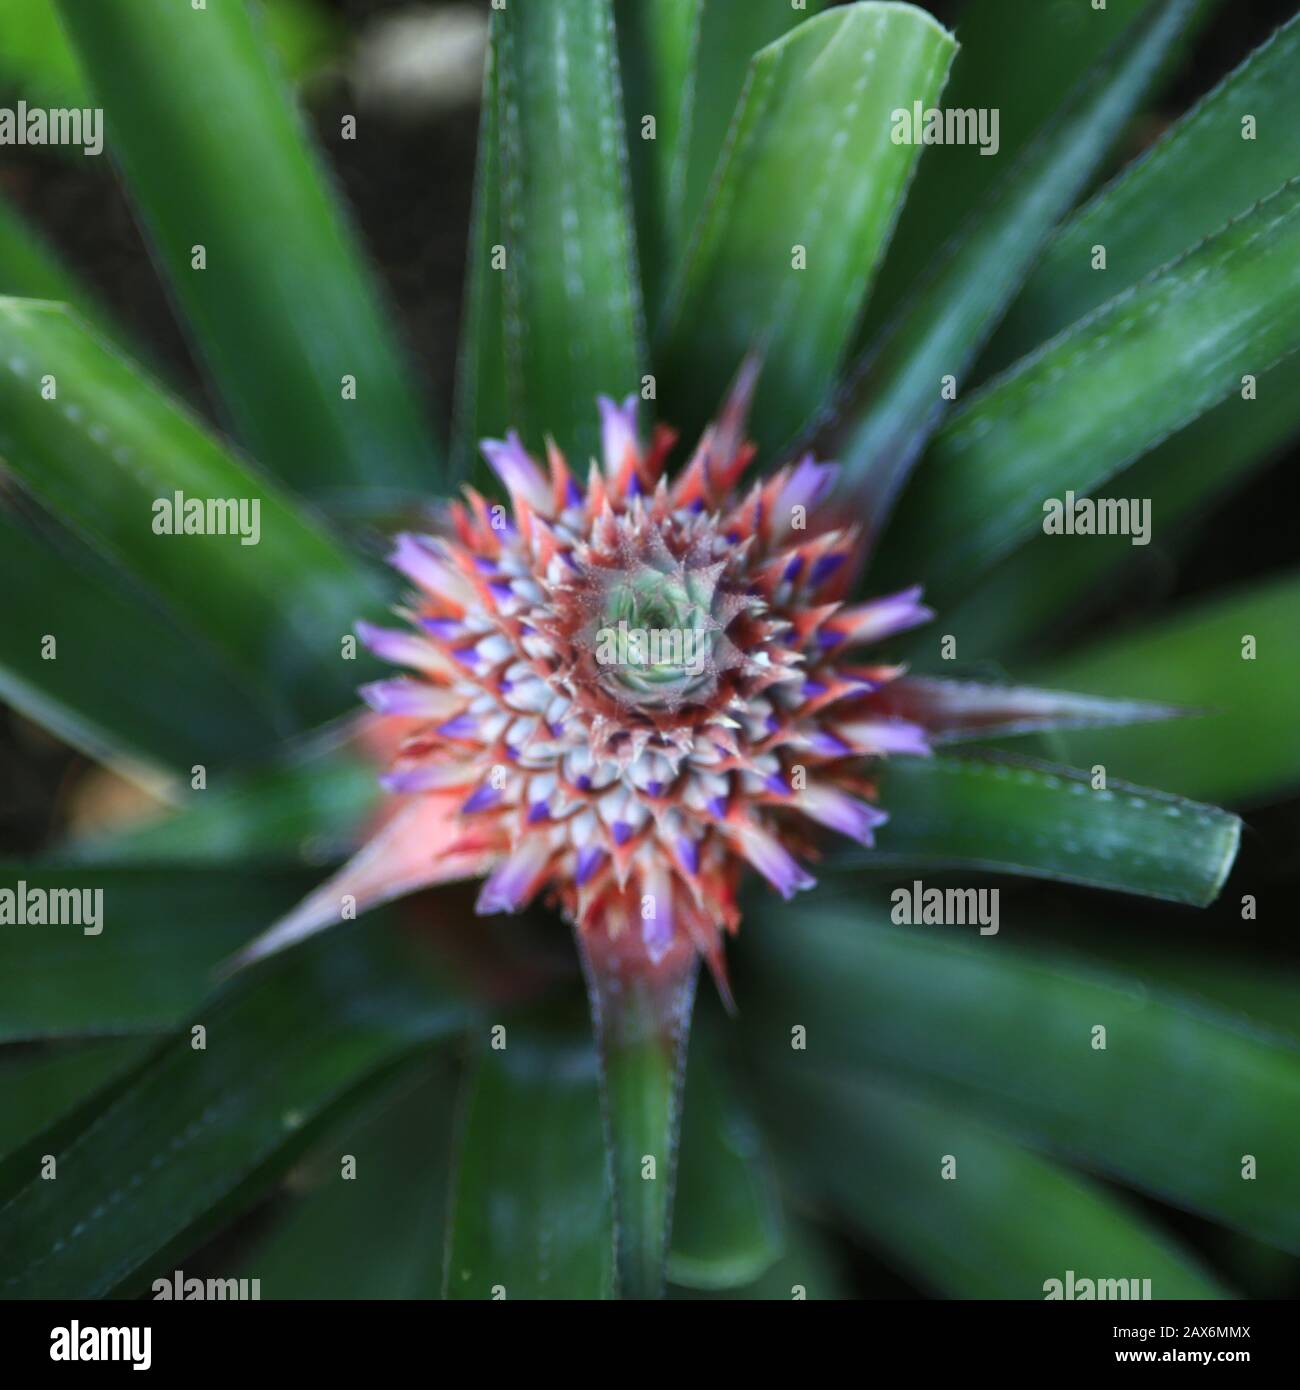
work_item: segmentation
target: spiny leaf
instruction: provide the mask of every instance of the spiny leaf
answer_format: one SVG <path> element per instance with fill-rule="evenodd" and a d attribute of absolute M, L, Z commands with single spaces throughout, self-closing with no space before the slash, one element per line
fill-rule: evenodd
<path fill-rule="evenodd" d="M 777 913 L 745 937 L 753 1013 L 765 1019 L 764 1048 L 790 1060 L 790 1026 L 802 1022 L 807 1030 L 807 1060 L 820 1074 L 895 1079 L 948 1112 L 977 1111 L 1006 1135 L 1291 1251 L 1300 1250 L 1300 1214 L 1294 1200 L 1300 1169 L 1291 1120 L 1300 1102 L 1300 1050 L 1273 1034 L 1257 1033 L 1170 990 L 1112 971 L 1015 948 L 1008 936 L 1035 934 L 1033 911 L 1017 921 L 1004 911 L 999 936 L 983 938 L 942 927 L 892 924 L 887 902 L 873 901 L 859 889 L 850 902 L 800 907 L 797 921 L 780 921 Z M 1242 1180 L 1245 1154 L 1255 1157 L 1254 1179 Z"/>
<path fill-rule="evenodd" d="M 98 1297 L 118 1290 L 138 1291 L 154 1271 L 150 1264 L 252 1201 L 284 1167 L 317 1121 L 361 1085 L 410 1054 L 417 1045 L 463 1026 L 466 1010 L 428 964 L 369 923 L 349 926 L 236 981 L 205 1002 L 108 1109 L 56 1152 L 57 1182 L 32 1172 L 16 1191 L 0 1193 L 0 1244 L 6 1253 L 0 1292 L 9 1297 Z M 205 1047 L 195 1047 L 192 1026 L 205 1029 Z"/>
<path fill-rule="evenodd" d="M 1162 135 L 1159 141 L 1079 210 L 1057 231 L 981 365 L 993 369 L 1013 361 L 1117 292 L 1210 234 L 1240 212 L 1265 198 L 1300 170 L 1294 135 L 1300 124 L 1300 85 L 1293 80 L 1300 58 L 1300 16 L 1285 25 Z M 1107 248 L 1106 270 L 1093 269 L 1094 246 Z"/>
<path fill-rule="evenodd" d="M 445 1295 L 453 1299 L 490 1299 L 503 1289 L 506 1299 L 559 1297 L 604 1298 L 611 1296 L 614 1280 L 614 1231 L 601 1121 L 596 1054 L 585 1018 L 519 1017 L 504 1025 L 504 1037 L 482 1047 L 470 1074 L 448 1237 Z"/>
<path fill-rule="evenodd" d="M 933 1292 L 949 1298 L 1044 1298 L 1052 1278 L 1065 1282 L 1070 1269 L 1081 1279 L 1103 1276 L 1149 1280 L 1152 1299 L 1205 1299 L 1231 1296 L 1193 1256 L 1106 1189 L 1018 1146 L 996 1129 L 948 1105 L 939 1106 L 865 1076 L 848 1079 L 796 1071 L 788 1064 L 774 1075 L 800 1160 L 854 1226 Z M 1015 1220 L 1007 1220 L 1007 1201 L 1014 1200 Z"/>
<path fill-rule="evenodd" d="M 1171 0 L 1156 5 L 1094 68 L 951 240 L 882 338 L 873 343 L 869 359 L 841 405 L 844 421 L 830 427 L 836 443 L 824 452 L 845 462 L 874 532 L 879 531 L 896 492 L 945 408 L 944 387 L 962 382 L 975 355 L 1019 285 L 1053 226 L 1076 198 L 1143 97 L 1171 47 L 1181 35 L 1198 0 Z"/>
<path fill-rule="evenodd" d="M 288 728 L 333 716 L 352 704 L 359 662 L 345 661 L 340 644 L 358 616 L 379 610 L 381 585 L 284 492 L 238 460 L 131 362 L 92 334 L 65 308 L 36 301 L 0 299 L 0 448 L 9 466 L 53 512 L 151 589 L 176 616 L 211 643 L 252 688 L 275 702 Z M 202 534 L 177 534 L 187 503 L 206 515 L 209 502 L 222 507 L 227 533 L 213 534 L 205 518 Z"/>
<path fill-rule="evenodd" d="M 598 430 L 595 395 L 639 393 L 643 369 L 643 333 L 611 0 L 552 0 L 544 5 L 513 5 L 493 13 L 480 154 L 471 275 L 467 296 L 467 336 L 458 391 L 457 456 L 463 469 L 478 438 L 517 427 L 528 445 L 539 449 L 548 433 L 581 465 L 597 450 Z"/>
<path fill-rule="evenodd" d="M 716 1028 L 698 1029 L 692 1059 L 686 1075 L 681 1144 L 673 1221 L 673 1238 L 668 1270 L 671 1283 L 699 1289 L 735 1289 L 755 1282 L 782 1256 L 784 1244 L 781 1218 L 763 1139 L 746 1098 L 741 1093 Z"/>
<path fill-rule="evenodd" d="M 880 803 L 891 819 L 876 832 L 876 848 L 835 857 L 836 864 L 883 867 L 922 862 L 995 870 L 1095 886 L 1201 906 L 1215 899 L 1236 855 L 1241 826 L 1237 817 L 1216 808 L 1107 779 L 1105 788 L 1095 789 L 1089 774 L 1039 764 L 972 757 L 894 758 L 880 774 Z M 1095 730 L 1079 736 L 1078 751 L 1088 752 L 1103 731 Z"/>
<path fill-rule="evenodd" d="M 836 9 L 806 22 L 756 56 L 666 317 L 659 356 L 659 413 L 691 435 L 708 419 L 744 355 L 758 343 L 765 355 L 765 368 L 750 429 L 761 448 L 773 449 L 787 441 L 824 402 L 890 232 L 919 148 L 891 140 L 891 111 L 931 103 L 940 90 L 955 47 L 951 36 L 923 11 L 907 6 L 864 3 Z"/>
<path fill-rule="evenodd" d="M 1261 373 L 1300 346 L 1300 182 L 1298 178 L 1175 263 L 1118 296 L 976 395 L 945 425 L 903 495 L 878 559 L 879 583 L 905 572 L 908 582 L 923 574 L 929 599 L 944 603 L 1010 548 L 1043 528 L 1046 504 L 1068 492 L 1090 493 L 1169 434 L 1221 402 L 1245 375 Z"/>
<path fill-rule="evenodd" d="M 1300 685 L 1300 645 L 1296 640 L 1297 615 L 1300 611 L 1300 576 L 1290 574 L 1233 595 L 1198 604 L 1168 617 L 1061 655 L 1044 664 L 1039 674 L 1097 694 L 1122 689 L 1135 694 L 1198 704 L 1206 715 L 1184 728 L 1154 727 L 1141 731 L 1095 730 L 1086 736 L 1062 734 L 1066 755 L 1104 764 L 1112 776 L 1152 779 L 1181 793 L 1245 803 L 1273 800 L 1300 787 L 1300 721 L 1296 717 L 1296 692 Z"/>
<path fill-rule="evenodd" d="M 0 631 L 0 698 L 90 757 L 132 773 L 159 766 L 189 774 L 197 761 L 216 775 L 274 749 L 285 730 L 273 703 L 247 679 L 241 679 L 213 647 L 185 630 L 90 551 L 65 535 L 39 534 L 10 513 L 0 510 L 0 582 L 8 607 Z"/>
<path fill-rule="evenodd" d="M 110 146 L 140 211 L 168 278 L 243 444 L 270 470 L 299 489 L 314 493 L 387 489 L 426 491 L 438 482 L 438 454 L 371 281 L 291 97 L 278 78 L 248 6 L 240 2 L 194 7 L 165 0 L 58 0 L 61 18 L 105 118 Z"/>

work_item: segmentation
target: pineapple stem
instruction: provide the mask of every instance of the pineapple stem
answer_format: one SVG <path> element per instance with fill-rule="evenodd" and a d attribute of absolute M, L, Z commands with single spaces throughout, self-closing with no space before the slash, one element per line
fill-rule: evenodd
<path fill-rule="evenodd" d="M 578 932 L 600 1062 L 604 1126 L 614 1201 L 616 1265 L 620 1297 L 644 1299 L 662 1297 L 669 1248 L 682 1089 L 699 957 L 688 943 L 679 940 L 658 963 L 650 963 L 637 941 L 612 942 L 602 931 Z"/>

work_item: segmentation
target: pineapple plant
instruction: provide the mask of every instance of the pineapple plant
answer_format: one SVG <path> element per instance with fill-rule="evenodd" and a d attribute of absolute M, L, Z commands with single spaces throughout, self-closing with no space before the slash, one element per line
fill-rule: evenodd
<path fill-rule="evenodd" d="M 9 607 L 0 641 L 0 697 L 81 755 L 83 785 L 148 788 L 151 814 L 102 813 L 6 864 L 0 884 L 0 1291 L 7 1297 L 183 1296 L 187 1278 L 256 1279 L 261 1297 L 841 1297 L 912 1289 L 952 1297 L 1041 1298 L 1070 1271 L 1148 1279 L 1157 1298 L 1275 1292 L 1296 1279 L 1295 978 L 1220 939 L 1268 916 L 1259 860 L 1235 869 L 1244 810 L 1284 807 L 1300 776 L 1293 708 L 1295 577 L 1282 572 L 1211 597 L 1135 603 L 1148 550 L 1188 566 L 1203 519 L 1300 430 L 1300 178 L 1293 18 L 1151 135 L 1161 96 L 1221 15 L 1210 0 L 971 0 L 960 6 L 772 0 L 500 0 L 491 6 L 454 401 L 431 413 L 284 75 L 284 37 L 249 0 L 55 0 L 61 36 L 212 393 L 197 407 L 13 209 L 0 203 L 0 566 Z M 340 140 L 381 140 L 377 121 L 343 111 Z"/>

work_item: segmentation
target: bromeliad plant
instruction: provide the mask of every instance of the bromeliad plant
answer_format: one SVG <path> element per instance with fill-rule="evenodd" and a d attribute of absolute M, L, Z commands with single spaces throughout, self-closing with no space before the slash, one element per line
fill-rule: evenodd
<path fill-rule="evenodd" d="M 1128 537 L 1044 535 L 1043 513 L 1104 492 L 1153 503 L 1155 532 L 1176 547 L 1187 518 L 1300 425 L 1286 357 L 1300 344 L 1300 187 L 1294 143 L 1294 21 L 1080 207 L 1160 76 L 1214 6 L 1192 0 L 1027 7 L 971 0 L 952 35 L 913 5 L 762 0 L 508 0 L 492 16 L 458 402 L 449 455 L 423 422 L 391 335 L 243 4 L 60 0 L 63 24 L 106 117 L 112 149 L 246 461 L 86 322 L 86 292 L 14 223 L 1 259 L 0 366 L 3 573 L 15 601 L 0 644 L 3 695 L 91 756 L 135 776 L 171 772 L 175 812 L 145 826 L 70 841 L 12 875 L 15 897 L 58 887 L 104 890 L 104 932 L 70 943 L 65 929 L 4 929 L 0 1039 L 42 1045 L 0 1057 L 13 1120 L 0 1135 L 0 1289 L 10 1296 L 130 1293 L 195 1266 L 261 1278 L 265 1293 L 593 1296 L 683 1290 L 831 1294 L 842 1286 L 806 1208 L 851 1225 L 919 1285 L 954 1295 L 1036 1296 L 1066 1269 L 1150 1276 L 1159 1296 L 1217 1296 L 1226 1283 L 1071 1161 L 1287 1250 L 1297 1244 L 1293 993 L 1172 950 L 1151 968 L 1101 927 L 1070 933 L 1102 966 L 1005 941 L 1083 910 L 1058 888 L 963 936 L 897 914 L 989 869 L 1204 906 L 1218 895 L 1238 847 L 1237 817 L 1184 796 L 1273 799 L 1296 784 L 1294 578 L 1079 650 L 1032 646 L 1066 612 L 1094 611 Z M 897 114 L 936 109 L 999 111 L 998 153 L 900 142 Z M 257 543 L 149 518 L 223 515 L 210 499 L 258 502 Z M 574 1014 L 575 956 L 556 950 L 556 911 L 573 928 L 595 1029 Z M 273 1220 L 207 1245 L 294 1171 Z M 383 535 L 404 585 L 396 627 L 376 621 L 395 596 L 371 559 Z M 1045 747 L 1085 771 L 1026 758 L 1001 742 L 1061 730 Z M 701 958 L 731 1019 L 707 995 L 681 1093 Z M 1029 84 L 1006 57 L 1017 43 L 1052 80 Z M 498 931 L 474 918 L 538 909 Z"/>

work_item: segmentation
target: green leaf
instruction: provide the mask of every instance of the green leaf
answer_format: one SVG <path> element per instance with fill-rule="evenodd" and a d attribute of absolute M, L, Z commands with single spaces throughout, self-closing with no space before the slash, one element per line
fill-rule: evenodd
<path fill-rule="evenodd" d="M 1246 373 L 1262 373 L 1300 345 L 1300 183 L 1299 178 L 1179 260 L 1118 296 L 972 398 L 944 427 L 903 495 L 879 558 L 880 578 L 925 576 L 928 597 L 943 604 L 1000 556 L 1046 525 L 1045 503 L 1073 491 L 1086 495 L 1174 431 L 1224 400 Z"/>
<path fill-rule="evenodd" d="M 252 770 L 157 817 L 141 823 L 62 843 L 54 852 L 61 863 L 87 863 L 212 866 L 223 865 L 322 865 L 340 858 L 356 846 L 361 830 L 381 799 L 376 766 L 348 751 L 333 750 L 323 755 L 304 755 Z"/>
<path fill-rule="evenodd" d="M 783 1230 L 775 1187 L 761 1135 L 744 1097 L 739 1093 L 715 1029 L 697 1030 L 695 1051 L 686 1075 L 681 1136 L 668 1277 L 675 1285 L 710 1290 L 732 1289 L 755 1283 L 783 1255 Z"/>
<path fill-rule="evenodd" d="M 241 440 L 266 467 L 304 491 L 374 489 L 427 490 L 438 482 L 436 450 L 355 242 L 341 215 L 301 120 L 272 63 L 247 5 L 215 3 L 199 10 L 165 0 L 60 0 L 59 13 L 105 116 L 108 141 L 141 213 L 169 281 Z M 344 399 L 343 378 L 355 378 L 355 399 Z M 205 248 L 206 268 L 195 268 L 196 246 Z"/>
<path fill-rule="evenodd" d="M 129 361 L 94 336 L 67 309 L 42 302 L 0 299 L 0 454 L 44 504 L 160 596 L 179 618 L 210 640 L 253 689 L 280 705 L 286 722 L 310 723 L 334 715 L 353 702 L 357 663 L 341 661 L 340 643 L 357 617 L 376 608 L 382 592 L 377 582 L 284 493 L 241 463 Z M 245 534 L 165 534 L 152 529 L 178 491 L 188 500 L 231 499 L 247 504 Z M 255 543 L 246 543 L 252 534 L 253 504 L 259 509 Z"/>
<path fill-rule="evenodd" d="M 7 197 L 0 196 L 0 295 L 65 301 L 74 304 L 89 317 L 94 308 L 86 289 L 47 246 Z"/>
<path fill-rule="evenodd" d="M 22 92 L 30 106 L 83 107 L 91 104 L 86 82 L 60 25 L 54 0 L 0 0 L 0 27 L 5 34 L 5 46 L 0 52 L 0 81 Z M 339 48 L 339 30 L 311 0 L 256 0 L 267 37 L 289 76 L 296 81 L 308 78 Z"/>
<path fill-rule="evenodd" d="M 1292 574 L 1244 592 L 1196 605 L 1171 617 L 1053 658 L 1039 673 L 1083 691 L 1099 693 L 1118 690 L 1201 707 L 1207 714 L 1182 728 L 1149 727 L 1142 731 L 1103 730 L 1061 735 L 1066 752 L 1090 765 L 1101 761 L 1110 775 L 1155 780 L 1185 794 L 1248 803 L 1276 800 L 1300 787 L 1300 723 L 1297 719 L 1295 694 L 1300 685 L 1300 648 L 1296 640 L 1296 620 L 1300 607 L 1300 576 Z M 1243 658 L 1247 636 L 1254 639 L 1256 656 Z"/>
<path fill-rule="evenodd" d="M 31 106 L 58 106 L 83 107 L 87 106 L 85 83 L 76 61 L 61 31 L 53 0 L 0 0 L 0 25 L 5 35 L 5 43 L 0 52 L 0 80 L 6 89 L 19 91 Z"/>
<path fill-rule="evenodd" d="M 138 1038 L 106 1038 L 89 1043 L 59 1044 L 38 1049 L 19 1047 L 0 1048 L 0 1089 L 5 1101 L 0 1111 L 0 1158 L 8 1159 L 15 1150 L 74 1111 L 92 1093 L 137 1063 L 149 1045 Z"/>
<path fill-rule="evenodd" d="M 101 1115 L 56 1153 L 58 1181 L 45 1181 L 35 1172 L 0 1210 L 0 1291 L 6 1297 L 99 1297 L 114 1291 L 137 1292 L 159 1269 L 151 1265 L 197 1238 L 215 1213 L 233 1216 L 232 1206 L 248 1205 L 277 1176 L 314 1123 L 367 1082 L 426 1043 L 464 1025 L 464 1009 L 426 961 L 369 922 L 341 929 L 234 981 L 199 1007 L 189 1022 L 206 1030 L 206 1048 L 194 1048 L 188 1026 L 161 1045 L 155 1059 Z"/>
<path fill-rule="evenodd" d="M 673 208 L 679 239 L 686 237 L 702 212 L 756 54 L 827 8 L 831 0 L 809 0 L 799 9 L 788 0 L 749 0 L 740 6 L 725 0 L 703 0 L 691 82 L 689 126 L 682 144 L 679 201 Z"/>
<path fill-rule="evenodd" d="M 902 297 L 921 281 L 953 233 L 990 193 L 1002 174 L 1038 137 L 1087 71 L 1109 51 L 1116 51 L 1151 0 L 1109 0 L 1104 9 L 1072 0 L 967 0 L 957 11 L 955 26 L 959 49 L 945 93 L 944 108 L 998 111 L 998 156 L 983 157 L 968 145 L 944 144 L 930 147 L 920 163 L 868 313 L 860 344 L 867 344 L 892 317 Z M 1221 0 L 1203 2 L 1188 35 L 1195 32 Z"/>
<path fill-rule="evenodd" d="M 1065 1281 L 1067 1269 L 1080 1278 L 1150 1279 L 1151 1297 L 1160 1299 L 1221 1298 L 1230 1296 L 1193 1257 L 1107 1190 L 1023 1149 L 995 1129 L 947 1106 L 942 1107 L 866 1078 L 838 1079 L 796 1071 L 789 1063 L 771 1074 L 779 1079 L 778 1098 L 802 1165 L 869 1241 L 935 1293 L 950 1298 L 1044 1298 L 1048 1279 Z M 943 1173 L 944 1155 L 955 1160 L 955 1180 Z M 1008 1203 L 1014 1203 L 1015 1218 L 1008 1221 Z"/>
<path fill-rule="evenodd" d="M 539 448 L 548 433 L 581 467 L 598 450 L 599 428 L 595 396 L 639 393 L 643 369 L 643 331 L 611 0 L 552 0 L 544 5 L 513 5 L 493 13 L 467 313 L 467 344 L 461 364 L 457 457 L 469 459 L 475 439 L 517 427 L 529 447 Z"/>
<path fill-rule="evenodd" d="M 891 925 L 886 904 L 872 902 L 859 890 L 850 901 L 821 911 L 802 905 L 797 921 L 772 918 L 744 936 L 758 967 L 747 979 L 749 1013 L 766 1018 L 764 1046 L 789 1059 L 790 1024 L 803 1021 L 808 1030 L 807 1059 L 820 1073 L 897 1078 L 947 1109 L 977 1111 L 1011 1137 L 1286 1249 L 1300 1249 L 1300 1211 L 1294 1201 L 1300 1174 L 1292 1120 L 1300 1101 L 1300 1052 L 1271 1035 L 1257 1034 L 1166 989 L 1149 989 L 1121 973 L 1074 969 L 1051 958 L 1016 950 L 1007 940 L 1011 923 L 995 938 L 965 937 L 938 928 Z M 1258 1161 L 1255 1180 L 1242 1180 L 1242 1155 L 1249 1153 Z M 1094 1045 L 1097 1026 L 1105 1027 L 1105 1050 Z"/>
<path fill-rule="evenodd" d="M 855 1296 L 855 1292 L 846 1281 L 839 1255 L 826 1237 L 803 1220 L 786 1217 L 785 1222 L 785 1252 L 755 1282 L 736 1288 L 705 1290 L 690 1288 L 670 1288 L 670 1297 L 682 1300 L 756 1300 L 767 1301 L 846 1300 Z"/>
<path fill-rule="evenodd" d="M 513 419 L 514 399 L 508 383 L 506 299 L 504 268 L 498 260 L 503 247 L 502 174 L 498 112 L 500 101 L 499 61 L 491 43 L 486 54 L 481 104 L 465 296 L 456 375 L 456 398 L 451 445 L 451 462 L 454 475 L 487 481 L 488 473 L 478 454 L 479 440 L 502 437 L 518 423 Z"/>
<path fill-rule="evenodd" d="M 0 868 L 0 891 L 19 893 L 21 884 L 47 895 L 63 890 L 102 893 L 97 935 L 86 935 L 83 926 L 6 922 L 0 929 L 0 1040 L 149 1033 L 176 1026 L 210 988 L 214 969 L 260 930 L 292 906 L 313 883 L 313 877 L 299 873 L 175 869 L 81 868 L 6 865 Z M 78 900 L 94 911 L 95 898 Z"/>
<path fill-rule="evenodd" d="M 1082 884 L 1202 906 L 1215 899 L 1235 858 L 1241 827 L 1237 816 L 1157 791 L 1116 783 L 1108 768 L 1107 788 L 1094 791 L 1087 773 L 1035 763 L 969 756 L 891 759 L 879 776 L 879 802 L 890 818 L 876 833 L 876 849 L 836 856 L 834 864 L 872 867 L 924 863 L 1001 871 Z"/>
<path fill-rule="evenodd" d="M 654 323 L 680 246 L 686 167 L 695 108 L 705 0 L 615 0 L 616 25 L 638 250 L 646 312 Z M 721 103 L 712 88 L 705 88 L 711 94 L 705 108 L 715 110 Z M 782 0 L 777 0 L 782 15 L 795 15 Z M 760 11 L 763 5 L 749 5 L 743 14 Z M 645 124 L 648 117 L 654 121 L 653 131 Z"/>
<path fill-rule="evenodd" d="M 483 1046 L 470 1078 L 448 1236 L 446 1295 L 454 1299 L 489 1299 L 502 1287 L 506 1298 L 611 1297 L 614 1275 L 614 1242 L 609 1183 L 601 1124 L 597 1058 L 585 1020 L 565 1010 L 563 1016 L 517 1018 L 507 1023 L 504 1046 Z"/>
<path fill-rule="evenodd" d="M 296 84 L 307 84 L 334 60 L 344 60 L 347 35 L 345 25 L 332 13 L 322 7 L 314 0 L 259 0 L 259 20 L 268 44 L 275 54 L 287 77 Z"/>
<path fill-rule="evenodd" d="M 131 771 L 125 764 L 159 765 L 188 774 L 197 761 L 216 774 L 276 747 L 284 729 L 271 704 L 245 681 L 238 680 L 217 652 L 182 629 L 84 547 L 49 534 L 40 537 L 11 514 L 0 509 L 0 587 L 6 595 L 6 618 L 0 626 L 0 698 L 89 756 Z M 56 642 L 51 659 L 45 657 L 47 638 Z"/>
<path fill-rule="evenodd" d="M 944 630 L 958 637 L 959 651 L 1004 654 L 1039 638 L 1056 646 L 1065 645 L 1070 634 L 1061 617 L 1086 615 L 1113 596 L 1123 572 L 1147 568 L 1158 580 L 1213 517 L 1212 503 L 1280 450 L 1300 429 L 1300 393 L 1293 390 L 1294 365 L 1288 358 L 1257 378 L 1255 399 L 1247 400 L 1236 392 L 1192 424 L 1169 438 L 1098 490 L 1098 499 L 1151 499 L 1151 546 L 1135 546 L 1131 535 L 1037 536 L 1002 560 L 974 590 L 943 611 Z M 920 644 L 903 638 L 903 651 L 920 653 Z"/>
<path fill-rule="evenodd" d="M 402 1068 L 394 1082 L 377 1090 L 345 1125 L 333 1127 L 291 1176 L 272 1211 L 270 1229 L 249 1248 L 233 1271 L 221 1270 L 226 1277 L 259 1279 L 261 1299 L 428 1299 L 440 1297 L 443 1281 L 443 1253 L 455 1089 L 448 1065 L 440 1058 Z M 348 1154 L 356 1161 L 352 1178 L 341 1176 L 341 1158 Z"/>
<path fill-rule="evenodd" d="M 1051 948 L 1063 964 L 1072 962 L 1080 968 L 1123 974 L 1158 992 L 1172 989 L 1190 1003 L 1205 1005 L 1253 1033 L 1271 1033 L 1300 1046 L 1300 1014 L 1295 1007 L 1300 994 L 1300 971 L 1268 960 L 1262 953 L 1228 955 L 1212 947 L 1216 928 L 1211 922 L 1201 934 L 1204 944 L 1187 943 L 1176 953 L 1169 952 L 1156 927 L 1155 931 L 1121 938 L 1099 936 L 1094 915 L 1064 905 L 1053 916 L 1052 924 L 1035 930 L 1035 942 Z"/>
<path fill-rule="evenodd" d="M 1169 51 L 1183 31 L 1198 0 L 1167 0 L 1154 6 L 1092 70 L 939 255 L 882 340 L 875 342 L 862 372 L 850 388 L 835 446 L 828 451 L 861 479 L 858 495 L 876 531 L 913 461 L 945 409 L 944 379 L 963 380 L 976 353 L 1014 294 L 1052 227 L 1072 204 L 1143 97 Z"/>
<path fill-rule="evenodd" d="M 1298 171 L 1294 132 L 1300 127 L 1300 85 L 1293 80 L 1300 58 L 1300 19 L 1292 19 L 1161 136 L 1160 140 L 1081 209 L 1057 232 L 991 347 L 985 366 L 1003 366 L 1084 315 L 1100 303 L 1212 233 L 1238 213 L 1270 195 Z M 1105 273 L 1091 268 L 1095 245 L 1108 248 Z M 1256 124 L 1254 138 L 1243 139 L 1243 121 L 1249 116 Z"/>
<path fill-rule="evenodd" d="M 891 111 L 929 105 L 939 93 L 956 45 L 928 14 L 910 6 L 864 3 L 834 10 L 808 21 L 756 56 L 667 313 L 659 363 L 658 409 L 690 438 L 720 401 L 743 356 L 757 343 L 765 353 L 765 368 L 755 402 L 750 431 L 761 447 L 774 448 L 787 441 L 824 402 L 846 348 L 920 148 L 891 140 Z"/>
<path fill-rule="evenodd" d="M 617 0 L 616 10 L 634 196 L 645 303 L 653 324 L 689 233 L 701 209 L 754 54 L 824 7 L 827 0 L 808 0 L 802 9 L 785 0 L 747 0 L 742 5 L 723 0 Z M 655 138 L 644 139 L 642 122 L 645 115 L 655 116 Z"/>

